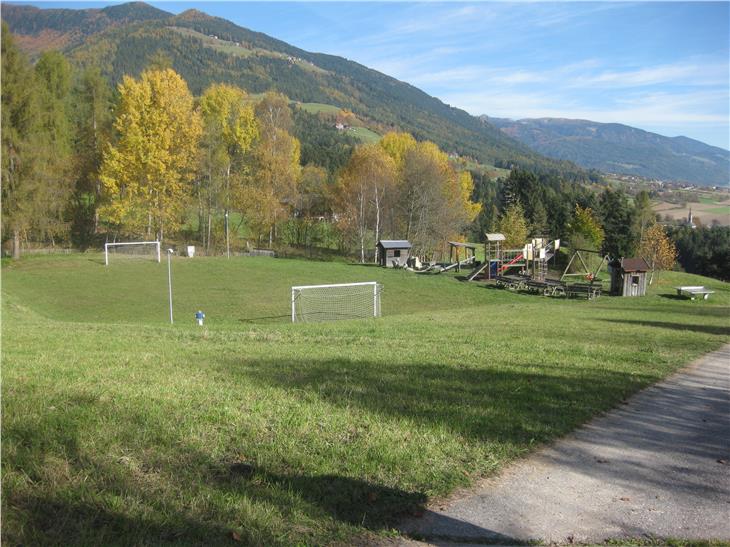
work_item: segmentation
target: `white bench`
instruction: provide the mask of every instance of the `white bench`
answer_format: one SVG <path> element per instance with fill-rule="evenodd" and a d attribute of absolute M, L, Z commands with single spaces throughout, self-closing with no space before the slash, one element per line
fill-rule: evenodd
<path fill-rule="evenodd" d="M 682 286 L 678 287 L 675 287 L 679 296 L 689 296 L 692 301 L 697 297 L 701 296 L 704 300 L 708 299 L 710 294 L 712 294 L 716 291 L 709 290 L 702 286 Z"/>

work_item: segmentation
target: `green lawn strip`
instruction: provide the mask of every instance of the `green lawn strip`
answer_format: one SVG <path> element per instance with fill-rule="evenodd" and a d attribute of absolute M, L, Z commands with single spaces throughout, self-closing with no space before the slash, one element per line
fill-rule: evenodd
<path fill-rule="evenodd" d="M 399 302 L 410 310 L 370 321 L 304 325 L 225 322 L 205 328 L 158 324 L 144 316 L 136 323 L 124 315 L 136 306 L 114 308 L 124 322 L 71 321 L 84 307 L 65 309 L 78 293 L 65 300 L 56 275 L 82 278 L 98 297 L 107 289 L 92 289 L 98 278 L 81 260 L 38 259 L 20 262 L 3 271 L 3 535 L 8 542 L 86 544 L 228 543 L 234 535 L 246 543 L 274 545 L 344 543 L 362 532 L 387 533 L 397 516 L 493 472 L 522 454 L 565 433 L 703 353 L 727 341 L 730 292 L 727 284 L 713 283 L 716 299 L 699 303 L 672 297 L 674 283 L 697 283 L 695 276 L 665 274 L 652 288 L 653 295 L 642 299 L 605 298 L 592 302 L 521 295 L 464 283 L 444 276 L 398 278 L 399 271 L 371 270 L 392 288 L 407 293 Z M 297 272 L 321 276 L 329 264 L 259 259 L 262 279 L 281 277 L 280 262 Z M 236 285 L 236 266 L 226 261 L 187 262 Z M 277 307 L 269 293 L 259 289 L 257 299 Z M 203 282 L 196 289 L 222 305 Z M 348 265 L 334 265 L 333 276 L 344 275 Z M 452 308 L 425 296 L 437 292 Z M 253 464 L 254 473 L 248 476 L 240 462 Z"/>
<path fill-rule="evenodd" d="M 336 114 L 340 112 L 341 108 L 334 105 L 319 103 L 299 103 L 298 106 L 302 109 L 310 113 L 314 114 L 323 113 Z"/>
<path fill-rule="evenodd" d="M 361 141 L 365 143 L 373 143 L 377 142 L 381 139 L 381 135 L 367 128 L 363 127 L 352 127 L 348 129 L 348 134 L 349 134 L 357 138 Z"/>

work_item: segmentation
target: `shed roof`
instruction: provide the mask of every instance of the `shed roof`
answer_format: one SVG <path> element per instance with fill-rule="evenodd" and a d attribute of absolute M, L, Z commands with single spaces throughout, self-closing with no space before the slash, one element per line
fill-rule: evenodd
<path fill-rule="evenodd" d="M 379 240 L 378 245 L 385 249 L 408 249 L 412 248 L 411 243 L 406 240 Z"/>
<path fill-rule="evenodd" d="M 626 258 L 622 259 L 621 264 L 622 269 L 626 272 L 645 272 L 651 270 L 651 269 L 645 260 L 646 259 L 638 257 L 640 258 Z"/>

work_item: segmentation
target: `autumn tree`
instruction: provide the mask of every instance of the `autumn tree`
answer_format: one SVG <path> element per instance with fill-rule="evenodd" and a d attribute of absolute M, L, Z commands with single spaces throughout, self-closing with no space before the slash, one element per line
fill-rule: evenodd
<path fill-rule="evenodd" d="M 119 135 L 118 143 L 108 147 L 104 155 L 100 178 L 108 201 L 99 212 L 105 219 L 133 233 L 151 238 L 155 235 L 162 241 L 165 232 L 174 232 L 180 227 L 187 204 L 191 195 L 191 182 L 198 157 L 198 143 L 201 133 L 200 115 L 193 109 L 193 98 L 184 80 L 173 69 L 144 71 L 138 80 L 126 75 L 119 87 L 120 100 L 114 126 Z"/>
<path fill-rule="evenodd" d="M 202 140 L 204 152 L 203 157 L 206 184 L 203 192 L 199 192 L 201 209 L 204 201 L 206 212 L 202 226 L 204 246 L 210 248 L 212 216 L 215 208 L 222 207 L 225 215 L 225 232 L 227 253 L 230 257 L 230 246 L 228 234 L 228 217 L 232 202 L 232 196 L 243 191 L 241 187 L 247 174 L 246 156 L 258 135 L 258 126 L 252 106 L 248 103 L 246 93 L 237 87 L 225 84 L 214 84 L 207 89 L 201 98 L 200 103 L 204 129 L 204 135 Z M 232 184 L 238 187 L 232 189 Z"/>
<path fill-rule="evenodd" d="M 639 250 L 639 254 L 644 257 L 652 268 L 652 273 L 650 279 L 650 285 L 653 281 L 654 270 L 668 270 L 672 268 L 676 262 L 678 253 L 674 242 L 669 238 L 662 225 L 656 223 L 645 230 L 644 235 L 640 243 Z"/>
<path fill-rule="evenodd" d="M 529 231 L 523 208 L 518 201 L 509 206 L 501 217 L 498 222 L 498 229 L 505 237 L 504 248 L 522 248 L 526 241 Z"/>
<path fill-rule="evenodd" d="M 331 204 L 332 194 L 328 180 L 328 174 L 326 169 L 313 165 L 307 165 L 302 169 L 298 191 L 295 216 L 290 225 L 290 242 L 309 247 L 321 242 L 318 235 L 321 231 L 316 228 L 323 225 L 321 220 L 331 212 Z"/>
<path fill-rule="evenodd" d="M 253 168 L 247 184 L 240 196 L 240 202 L 246 212 L 249 225 L 255 229 L 260 239 L 264 232 L 268 232 L 269 247 L 273 245 L 278 224 L 287 218 L 297 201 L 298 184 L 301 173 L 300 158 L 301 150 L 299 140 L 289 134 L 293 127 L 291 112 L 287 97 L 277 93 L 267 93 L 255 108 L 255 113 L 260 135 L 253 148 L 252 153 Z"/>
<path fill-rule="evenodd" d="M 655 221 L 656 216 L 651 204 L 650 197 L 647 191 L 641 190 L 634 198 L 634 220 L 635 224 L 634 228 L 640 242 L 643 238 L 646 231 Z"/>
<path fill-rule="evenodd" d="M 393 161 L 378 144 L 360 145 L 354 152 L 340 179 L 338 198 L 338 206 L 343 213 L 349 230 L 356 232 L 360 251 L 360 261 L 365 262 L 366 237 L 371 229 L 374 235 L 373 248 L 380 237 L 383 218 L 384 200 L 395 183 L 395 166 Z"/>
<path fill-rule="evenodd" d="M 468 172 L 457 173 L 451 165 L 446 154 L 431 142 L 421 142 L 405 153 L 398 197 L 400 213 L 406 238 L 412 241 L 416 250 L 425 253 L 430 253 L 443 245 L 446 240 L 457 237 L 476 216 L 481 208 L 481 204 L 471 202 L 473 180 Z"/>
<path fill-rule="evenodd" d="M 404 164 L 406 154 L 417 146 L 417 142 L 411 134 L 403 132 L 387 132 L 378 143 L 393 160 L 397 170 L 402 171 Z"/>
<path fill-rule="evenodd" d="M 600 250 L 604 239 L 604 233 L 599 221 L 596 217 L 592 210 L 588 207 L 584 208 L 576 204 L 575 210 L 572 221 L 568 225 L 568 238 L 573 248 L 581 248 L 591 250 Z"/>

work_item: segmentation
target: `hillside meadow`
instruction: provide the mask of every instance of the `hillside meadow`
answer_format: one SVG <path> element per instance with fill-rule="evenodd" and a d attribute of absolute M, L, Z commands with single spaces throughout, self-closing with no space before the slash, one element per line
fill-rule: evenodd
<path fill-rule="evenodd" d="M 265 545 L 346 544 L 391 535 L 394 522 L 405 514 L 418 514 L 425 503 L 502 469 L 507 463 L 564 434 L 730 338 L 730 285 L 695 276 L 666 272 L 656 280 L 647 297 L 636 299 L 602 297 L 596 301 L 555 299 L 512 293 L 446 275 L 426 276 L 351 264 L 263 258 L 175 258 L 172 265 L 176 324 L 168 324 L 166 263 L 118 261 L 105 268 L 101 254 L 83 254 L 2 263 L 2 478 L 3 540 L 11 544 L 252 544 Z M 290 285 L 373 280 L 383 283 L 382 319 L 310 324 L 289 324 Z M 703 284 L 717 291 L 707 302 L 676 298 L 674 285 Z M 193 314 L 198 308 L 206 312 L 206 327 L 195 326 Z"/>

